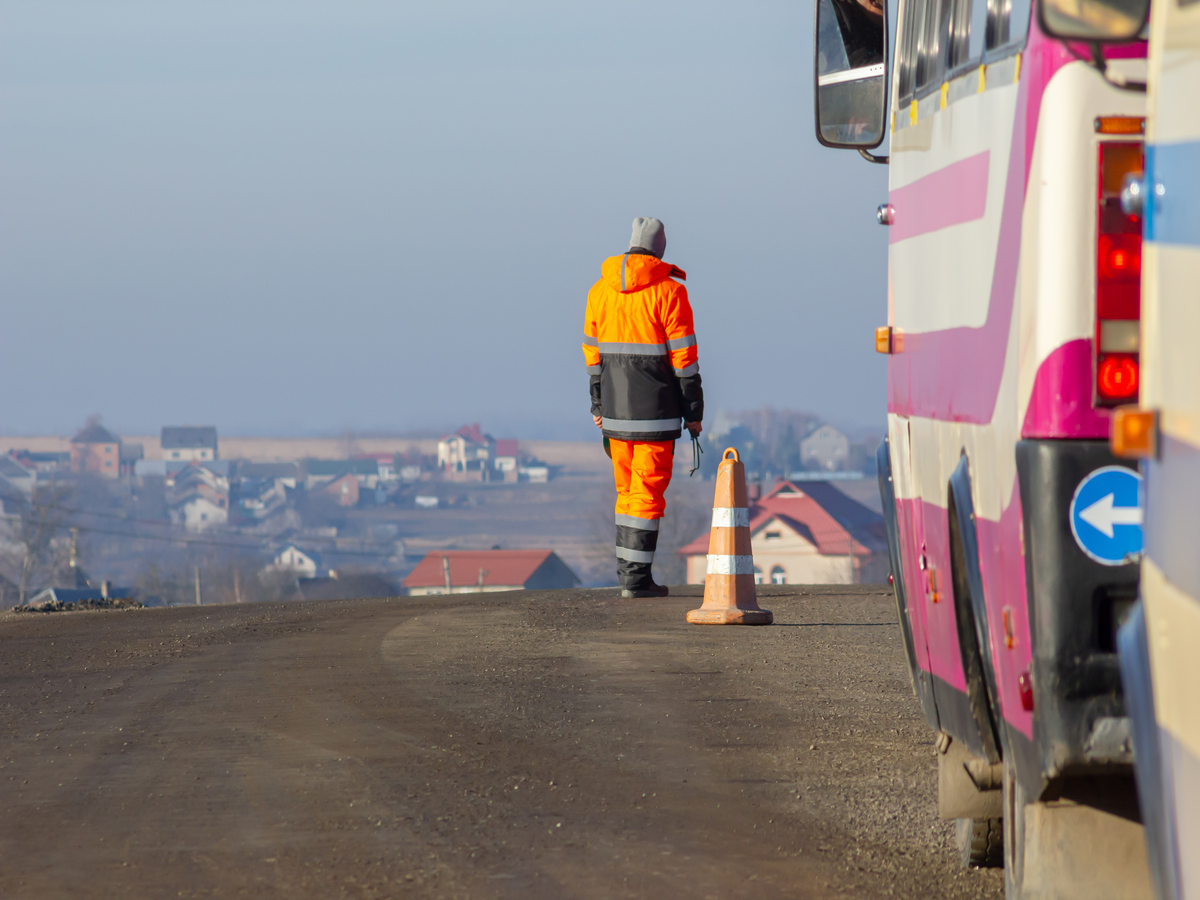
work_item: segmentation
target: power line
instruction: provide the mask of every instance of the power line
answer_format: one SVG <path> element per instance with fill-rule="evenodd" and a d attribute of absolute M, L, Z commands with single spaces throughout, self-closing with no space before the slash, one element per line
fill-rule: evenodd
<path fill-rule="evenodd" d="M 153 519 L 132 518 L 127 516 L 90 510 L 62 506 L 55 504 L 44 503 L 37 505 L 44 509 L 52 509 L 61 512 L 98 517 L 139 525 L 171 529 L 183 527 L 176 523 Z M 132 535 L 127 533 L 108 531 L 87 526 L 55 525 L 50 526 L 56 528 L 77 527 L 80 531 L 149 540 L 180 541 L 218 546 L 235 547 L 242 549 L 253 549 L 245 545 L 217 542 L 197 538 L 143 535 Z M 396 554 L 379 552 L 359 552 L 339 549 L 335 552 L 352 555 L 388 557 Z M 394 548 L 394 542 L 359 540 L 360 545 Z M 243 535 L 252 540 L 263 540 L 267 537 L 247 533 L 240 529 L 233 529 L 238 535 Z M 18 502 L 24 503 L 32 507 L 35 501 L 20 498 Z M 12 496 L 0 499 L 16 500 Z"/>
<path fill-rule="evenodd" d="M 183 536 L 142 535 L 63 523 L 49 526 L 58 529 L 76 528 L 80 532 L 124 537 L 133 540 L 145 540 L 175 543 L 180 542 L 193 545 L 210 546 L 244 550 L 259 550 L 259 546 Z M 377 558 L 388 558 L 398 555 L 394 552 L 388 553 L 381 551 L 359 551 L 334 548 L 334 552 L 343 555 Z"/>

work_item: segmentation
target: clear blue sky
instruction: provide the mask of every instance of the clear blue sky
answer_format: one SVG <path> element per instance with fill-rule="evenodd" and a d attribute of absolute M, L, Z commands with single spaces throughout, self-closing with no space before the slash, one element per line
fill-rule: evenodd
<path fill-rule="evenodd" d="M 886 233 L 874 223 L 874 207 L 886 199 L 886 169 L 817 145 L 812 128 L 812 2 L 302 2 L 0 1 L 0 432 L 68 433 L 94 411 L 124 433 L 156 431 L 165 423 L 216 424 L 224 434 L 432 429 L 478 419 L 496 435 L 567 438 L 592 436 L 580 343 L 585 295 L 604 257 L 624 250 L 633 216 L 652 215 L 667 223 L 668 259 L 688 271 L 709 408 L 782 407 L 811 410 L 848 424 L 883 426 L 885 366 L 873 352 L 872 329 L 886 321 Z"/>

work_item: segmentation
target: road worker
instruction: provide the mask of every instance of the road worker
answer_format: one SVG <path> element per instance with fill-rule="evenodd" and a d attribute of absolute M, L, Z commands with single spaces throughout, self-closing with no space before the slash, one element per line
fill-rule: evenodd
<path fill-rule="evenodd" d="M 695 440 L 702 430 L 703 396 L 692 313 L 682 270 L 661 260 L 666 248 L 665 229 L 660 219 L 635 218 L 628 252 L 604 260 L 600 278 L 588 294 L 582 350 L 590 379 L 591 410 L 596 427 L 601 428 L 613 463 L 616 489 L 616 554 L 618 576 L 624 598 L 667 596 L 668 588 L 655 583 L 651 570 L 661 520 L 665 510 L 664 494 L 672 478 L 675 442 L 682 434 L 681 419 Z"/>

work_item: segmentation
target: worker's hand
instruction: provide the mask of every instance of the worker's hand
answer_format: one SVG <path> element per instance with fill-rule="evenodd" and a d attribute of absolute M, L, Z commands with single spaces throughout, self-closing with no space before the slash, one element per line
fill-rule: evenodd
<path fill-rule="evenodd" d="M 684 424 L 687 429 L 694 437 L 698 437 L 702 430 L 702 421 L 696 421 L 694 422 L 688 422 Z"/>
<path fill-rule="evenodd" d="M 593 420 L 597 428 L 602 428 L 602 417 L 593 415 Z"/>

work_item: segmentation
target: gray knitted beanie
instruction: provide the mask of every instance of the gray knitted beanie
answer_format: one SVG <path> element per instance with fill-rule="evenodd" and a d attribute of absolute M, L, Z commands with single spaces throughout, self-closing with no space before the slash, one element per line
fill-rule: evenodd
<path fill-rule="evenodd" d="M 631 250 L 637 248 L 648 251 L 660 260 L 665 252 L 666 244 L 665 227 L 659 219 L 650 217 L 639 217 L 634 219 L 631 238 L 629 246 Z"/>

